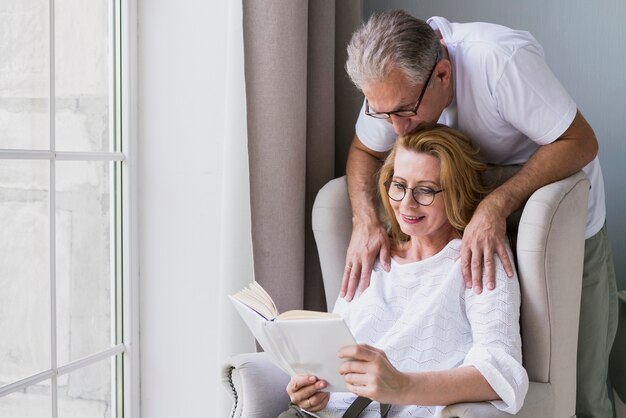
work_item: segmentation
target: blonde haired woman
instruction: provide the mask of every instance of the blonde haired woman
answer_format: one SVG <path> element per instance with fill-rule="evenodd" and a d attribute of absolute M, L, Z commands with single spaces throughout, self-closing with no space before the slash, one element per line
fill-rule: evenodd
<path fill-rule="evenodd" d="M 380 171 L 378 185 L 382 202 L 388 219 L 392 259 L 390 272 L 386 272 L 379 264 L 375 266 L 370 285 L 351 302 L 338 298 L 334 310 L 344 317 L 359 344 L 344 348 L 337 354 L 345 360 L 340 369 L 350 393 L 323 393 L 326 383 L 313 376 L 300 376 L 292 379 L 287 388 L 293 405 L 279 417 L 380 417 L 381 413 L 389 417 L 434 417 L 445 405 L 462 402 L 490 401 L 499 409 L 514 415 L 520 409 L 528 387 L 528 377 L 522 365 L 519 323 L 520 292 L 517 278 L 508 278 L 500 260 L 496 259 L 496 288 L 478 295 L 465 287 L 460 262 L 461 236 L 474 210 L 486 192 L 481 179 L 485 166 L 477 160 L 477 151 L 463 134 L 450 128 L 438 126 L 434 128 L 399 138 Z M 376 401 L 368 405 L 364 398 Z"/>

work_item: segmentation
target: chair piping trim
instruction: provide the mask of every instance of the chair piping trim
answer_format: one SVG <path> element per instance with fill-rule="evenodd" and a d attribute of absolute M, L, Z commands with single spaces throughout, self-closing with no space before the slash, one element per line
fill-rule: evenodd
<path fill-rule="evenodd" d="M 231 418 L 235 418 L 235 413 L 237 409 L 238 405 L 238 395 L 235 387 L 232 380 L 232 375 L 234 367 L 230 367 L 228 370 L 228 381 L 234 396 L 234 403 L 232 408 L 231 417 Z"/>
<path fill-rule="evenodd" d="M 548 370 L 548 381 L 551 382 L 552 376 L 552 363 L 553 357 L 552 342 L 550 348 Z M 577 188 L 580 182 L 585 180 L 581 179 L 574 184 L 561 198 L 559 201 L 559 204 Z M 549 306 L 548 315 L 548 325 L 550 329 L 549 332 L 550 336 L 552 333 L 552 311 L 551 306 Z M 547 233 L 545 239 L 544 248 L 547 248 L 547 243 L 550 239 L 550 233 Z M 546 282 L 545 289 L 549 299 L 550 289 Z M 550 220 L 550 224 L 552 224 L 557 211 L 553 212 Z M 544 273 L 548 271 L 548 266 L 546 261 L 544 261 Z M 544 257 L 544 260 L 547 260 L 547 252 Z"/>

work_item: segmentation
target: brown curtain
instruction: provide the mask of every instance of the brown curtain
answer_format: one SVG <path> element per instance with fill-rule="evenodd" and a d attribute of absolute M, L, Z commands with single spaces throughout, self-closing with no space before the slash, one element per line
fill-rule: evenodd
<path fill-rule="evenodd" d="M 345 47 L 351 33 L 361 21 L 361 2 L 357 0 L 248 0 L 243 2 L 243 19 L 251 198 L 252 230 L 255 278 L 269 291 L 281 311 L 300 308 L 326 310 L 321 274 L 311 227 L 311 209 L 317 191 L 329 180 L 344 173 L 345 161 L 360 103 L 360 95 L 350 84 L 344 71 Z"/>

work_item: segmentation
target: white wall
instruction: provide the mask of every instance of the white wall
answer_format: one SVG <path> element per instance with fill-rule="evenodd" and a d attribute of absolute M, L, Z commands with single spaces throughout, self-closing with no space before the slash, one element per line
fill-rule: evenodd
<path fill-rule="evenodd" d="M 190 418 L 216 416 L 214 406 L 223 389 L 215 386 L 218 372 L 217 321 L 218 294 L 216 290 L 220 251 L 220 205 L 217 198 L 221 185 L 223 135 L 226 38 L 228 2 L 150 0 L 138 2 L 138 176 L 141 349 L 141 416 L 149 418 L 181 417 Z"/>

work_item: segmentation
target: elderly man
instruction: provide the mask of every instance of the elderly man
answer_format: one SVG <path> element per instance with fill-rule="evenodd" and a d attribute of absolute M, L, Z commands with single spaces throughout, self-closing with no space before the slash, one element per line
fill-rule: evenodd
<path fill-rule="evenodd" d="M 464 232 L 461 256 L 464 280 L 477 294 L 483 291 L 483 268 L 486 274 L 486 289 L 494 288 L 494 254 L 498 254 L 508 275 L 513 273 L 505 248 L 506 217 L 519 208 L 532 193 L 542 186 L 566 177 L 583 168 L 592 183 L 585 236 L 585 254 L 578 351 L 577 417 L 612 417 L 613 413 L 607 385 L 608 360 L 617 325 L 617 299 L 612 257 L 606 231 L 603 178 L 597 155 L 598 145 L 593 131 L 571 98 L 545 63 L 542 46 L 527 32 L 513 30 L 499 25 L 480 23 L 456 24 L 436 16 L 424 22 L 398 10 L 372 16 L 353 36 L 348 48 L 347 73 L 366 98 L 356 125 L 356 134 L 351 145 L 347 165 L 348 188 L 353 211 L 353 228 L 342 285 L 342 295 L 351 300 L 358 285 L 367 288 L 374 261 L 378 256 L 384 268 L 389 269 L 389 242 L 385 230 L 378 219 L 375 204 L 375 175 L 385 154 L 392 146 L 397 135 L 414 132 L 437 121 L 466 132 L 480 149 L 484 162 L 498 164 L 524 164 L 519 172 L 491 193 L 482 201 Z"/>

